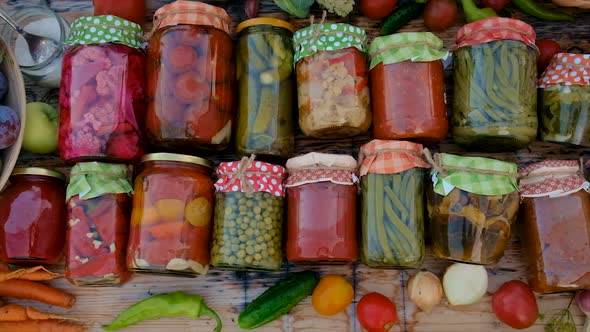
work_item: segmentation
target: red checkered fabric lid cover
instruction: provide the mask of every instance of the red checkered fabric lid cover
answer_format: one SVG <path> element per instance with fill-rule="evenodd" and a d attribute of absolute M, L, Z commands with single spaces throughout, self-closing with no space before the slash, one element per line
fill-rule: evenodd
<path fill-rule="evenodd" d="M 520 169 L 519 171 L 522 175 L 519 185 L 521 197 L 543 197 L 547 196 L 552 197 L 563 196 L 583 189 L 587 190 L 590 184 L 585 180 L 583 176 L 580 162 L 573 160 L 548 160 L 530 165 Z"/>
<path fill-rule="evenodd" d="M 154 29 L 158 29 L 170 26 L 182 24 L 187 24 L 208 26 L 212 26 L 229 34 L 230 32 L 230 26 L 232 22 L 230 17 L 224 9 L 201 2 L 195 1 L 189 1 L 177 0 L 158 9 L 154 15 Z"/>
<path fill-rule="evenodd" d="M 422 145 L 406 141 L 399 141 L 381 140 L 375 139 L 361 147 L 359 155 L 359 160 L 360 168 L 359 175 L 362 176 L 368 173 L 389 174 L 399 173 L 415 167 L 430 168 L 430 166 L 422 157 Z"/>
<path fill-rule="evenodd" d="M 514 19 L 499 17 L 492 17 L 470 23 L 465 25 L 457 32 L 455 49 L 466 46 L 476 45 L 499 40 L 513 40 L 520 41 L 536 49 L 535 40 L 536 34 L 532 26 L 522 21 Z"/>
<path fill-rule="evenodd" d="M 337 184 L 352 185 L 359 181 L 355 173 L 357 165 L 356 161 L 353 157 L 345 155 L 328 154 L 312 152 L 304 155 L 292 158 L 287 161 L 286 167 L 289 174 L 284 187 L 292 187 L 310 183 L 327 182 L 331 182 Z"/>

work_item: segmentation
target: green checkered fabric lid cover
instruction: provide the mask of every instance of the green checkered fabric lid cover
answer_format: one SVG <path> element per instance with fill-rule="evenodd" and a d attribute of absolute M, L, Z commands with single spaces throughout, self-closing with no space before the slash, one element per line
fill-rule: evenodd
<path fill-rule="evenodd" d="M 404 32 L 378 37 L 373 40 L 369 47 L 369 54 L 371 58 L 370 69 L 382 62 L 386 65 L 410 60 L 414 62 L 428 62 L 443 59 L 449 56 L 449 51 L 442 51 L 443 41 L 430 32 Z"/>
<path fill-rule="evenodd" d="M 513 163 L 487 158 L 477 157 L 465 157 L 443 153 L 438 155 L 439 162 L 439 166 L 443 168 L 448 175 L 443 177 L 439 172 L 433 169 L 432 174 L 432 179 L 434 186 L 434 191 L 439 194 L 445 196 L 450 193 L 452 189 L 457 188 L 471 193 L 483 195 L 503 195 L 511 193 L 517 190 L 517 165 Z M 477 173 L 478 170 L 495 172 L 500 173 L 504 173 L 507 175 L 483 173 Z"/>
<path fill-rule="evenodd" d="M 116 43 L 139 49 L 143 42 L 143 32 L 141 26 L 130 21 L 111 15 L 103 15 L 101 16 L 91 16 L 78 18 L 72 23 L 69 38 L 64 42 L 69 45 L 99 44 L 104 43 Z"/>
<path fill-rule="evenodd" d="M 349 24 L 341 23 L 319 23 L 296 31 L 293 38 L 295 47 L 295 63 L 304 57 L 310 56 L 319 51 L 332 51 L 339 50 L 351 47 L 355 47 L 361 51 L 366 53 L 367 36 L 364 29 Z"/>
<path fill-rule="evenodd" d="M 79 163 L 72 167 L 70 175 L 70 181 L 67 187 L 66 196 L 66 202 L 73 196 L 78 195 L 80 199 L 90 199 L 98 197 L 105 194 L 114 193 L 114 194 L 125 193 L 132 194 L 133 188 L 127 177 L 128 173 L 128 169 L 126 165 L 116 164 L 111 164 L 96 162 L 86 162 L 84 163 Z"/>

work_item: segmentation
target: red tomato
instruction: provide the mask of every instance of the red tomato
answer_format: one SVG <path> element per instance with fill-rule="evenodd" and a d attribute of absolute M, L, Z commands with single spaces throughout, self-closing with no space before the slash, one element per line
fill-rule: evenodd
<path fill-rule="evenodd" d="M 209 97 L 210 93 L 210 87 L 208 83 L 203 81 L 199 72 L 195 71 L 187 71 L 176 78 L 174 86 L 174 91 L 175 95 L 180 101 L 188 103 L 198 102 Z"/>
<path fill-rule="evenodd" d="M 513 328 L 520 329 L 528 328 L 534 324 L 538 317 L 538 308 L 535 296 L 527 284 L 518 280 L 513 280 L 505 283 L 493 294 L 492 301 L 492 308 L 496 316 L 499 320 Z"/>
<path fill-rule="evenodd" d="M 397 0 L 360 0 L 360 10 L 363 16 L 371 19 L 378 20 L 382 19 L 386 17 L 393 12 L 397 4 Z"/>
<path fill-rule="evenodd" d="M 535 43 L 539 50 L 540 54 L 537 62 L 538 72 L 540 74 L 545 70 L 550 63 L 552 57 L 556 54 L 561 52 L 561 47 L 558 43 L 553 40 L 545 39 L 538 39 Z"/>
<path fill-rule="evenodd" d="M 366 329 L 369 332 L 388 332 L 397 321 L 398 317 L 396 307 L 394 303 L 390 299 L 379 293 L 374 292 L 364 295 L 358 303 L 356 311 L 358 320 L 362 327 Z"/>
<path fill-rule="evenodd" d="M 481 7 L 485 8 L 486 7 L 491 8 L 497 13 L 498 13 L 503 10 L 503 8 L 511 2 L 511 0 L 482 0 L 480 3 Z"/>
<path fill-rule="evenodd" d="M 456 22 L 458 14 L 458 4 L 453 0 L 430 0 L 424 9 L 423 16 L 424 24 L 433 31 L 442 31 L 447 29 L 454 25 Z"/>
<path fill-rule="evenodd" d="M 136 23 L 141 25 L 144 21 L 145 15 L 145 0 L 93 0 L 94 10 L 94 16 L 103 15 L 114 15 Z"/>

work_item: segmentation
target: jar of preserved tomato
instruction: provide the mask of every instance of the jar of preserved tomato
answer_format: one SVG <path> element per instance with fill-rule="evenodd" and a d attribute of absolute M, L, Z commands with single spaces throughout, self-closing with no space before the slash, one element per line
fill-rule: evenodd
<path fill-rule="evenodd" d="M 145 0 L 127 0 L 123 1 L 117 0 L 93 0 L 94 14 L 95 16 L 106 15 L 114 15 L 133 22 L 140 25 L 143 24 L 145 17 Z"/>
<path fill-rule="evenodd" d="M 223 9 L 197 1 L 175 1 L 158 9 L 154 16 L 154 33 L 151 37 L 148 48 L 147 78 L 148 82 L 148 107 L 146 117 L 147 136 L 152 147 L 156 149 L 170 151 L 192 151 L 196 148 L 218 150 L 225 148 L 230 141 L 234 115 L 234 100 L 235 64 L 233 60 L 233 46 L 230 34 L 231 19 Z"/>
<path fill-rule="evenodd" d="M 265 17 L 247 20 L 238 25 L 237 64 L 237 74 L 239 89 L 238 118 L 236 146 L 236 151 L 239 156 L 253 153 L 259 156 L 265 155 L 286 158 L 290 155 L 294 147 L 294 131 L 292 110 L 294 98 L 293 55 L 292 37 L 294 28 L 287 21 Z"/>
<path fill-rule="evenodd" d="M 284 198 L 283 179 L 285 175 L 285 169 L 280 166 L 254 160 L 254 154 L 250 157 L 244 157 L 239 161 L 221 163 L 216 171 L 219 178 L 215 184 L 216 194 L 215 219 L 211 252 L 211 262 L 215 267 L 225 269 L 250 270 L 280 270 L 283 254 L 282 249 Z"/>
<path fill-rule="evenodd" d="M 143 154 L 143 143 L 141 129 L 145 107 L 144 89 L 145 81 L 145 56 L 140 47 L 142 40 L 141 26 L 111 15 L 84 17 L 75 20 L 71 27 L 71 34 L 66 42 L 69 46 L 64 57 L 59 103 L 60 113 L 59 140 L 58 148 L 62 159 L 70 163 L 96 160 L 129 163 L 137 162 Z"/>
<path fill-rule="evenodd" d="M 490 151 L 510 151 L 524 148 L 536 138 L 538 121 L 537 116 L 536 61 L 539 53 L 535 43 L 536 34 L 533 28 L 525 22 L 508 18 L 492 17 L 465 25 L 458 31 L 456 41 L 457 45 L 453 56 L 454 70 L 454 88 L 453 109 L 451 121 L 453 129 L 452 133 L 455 143 L 467 149 L 476 149 Z"/>
<path fill-rule="evenodd" d="M 294 34 L 295 55 L 299 112 L 299 124 L 302 131 L 305 135 L 318 138 L 342 138 L 355 136 L 367 132 L 371 124 L 370 95 L 369 91 L 366 55 L 366 34 L 363 29 L 343 23 L 316 24 L 299 30 Z"/>
<path fill-rule="evenodd" d="M 539 88 L 541 108 L 539 113 L 541 137 L 543 141 L 566 143 L 589 147 L 590 143 L 590 97 L 590 54 L 579 54 L 559 53 L 554 55 L 549 66 L 544 72 L 539 81 Z"/>
<path fill-rule="evenodd" d="M 391 140 L 407 139 L 425 144 L 438 144 L 446 138 L 448 129 L 446 109 L 444 77 L 442 59 L 448 57 L 449 53 L 442 50 L 443 42 L 433 34 L 429 32 L 405 32 L 375 38 L 368 49 L 371 57 L 370 68 L 371 91 L 374 137 L 378 139 Z"/>
<path fill-rule="evenodd" d="M 355 174 L 356 168 L 356 160 L 350 156 L 319 153 L 312 152 L 301 156 L 289 159 L 286 164 L 289 175 L 286 181 L 287 195 L 287 231 L 286 252 L 288 260 L 295 263 L 326 262 L 334 263 L 355 261 L 357 257 L 356 203 L 358 178 Z"/>
<path fill-rule="evenodd" d="M 429 220 L 433 254 L 438 258 L 485 265 L 498 263 L 502 256 L 510 238 L 513 225 L 516 220 L 519 206 L 519 198 L 516 180 L 517 176 L 517 164 L 487 158 L 475 157 L 464 157 L 443 153 L 434 155 L 433 168 L 432 187 L 427 190 Z"/>
<path fill-rule="evenodd" d="M 361 147 L 359 158 L 361 182 L 361 214 L 362 218 L 361 257 L 364 264 L 370 267 L 381 268 L 416 268 L 421 265 L 425 255 L 424 214 L 424 201 L 423 197 L 424 177 L 424 169 L 430 167 L 421 157 L 422 145 L 405 141 L 373 140 Z"/>
<path fill-rule="evenodd" d="M 65 183 L 66 177 L 62 173 L 42 168 L 30 167 L 32 168 L 15 168 L 11 174 L 7 185 L 0 195 L 0 260 L 11 263 L 22 264 L 39 264 L 48 265 L 57 263 L 61 256 L 63 249 L 66 230 L 66 207 L 65 200 L 66 188 Z"/>
<path fill-rule="evenodd" d="M 578 161 L 567 161 L 547 160 L 523 168 L 519 171 L 525 175 L 520 181 L 521 206 L 519 219 L 521 240 L 528 262 L 528 276 L 529 284 L 534 291 L 540 293 L 548 293 L 590 288 L 590 195 L 588 191 L 590 184 L 583 178 L 581 166 Z"/>
<path fill-rule="evenodd" d="M 67 219 L 65 273 L 66 278 L 73 284 L 79 286 L 108 286 L 124 284 L 132 276 L 126 265 L 126 252 L 133 188 L 128 179 L 128 169 L 126 165 L 94 162 L 78 163 L 72 167 L 66 197 L 68 215 Z"/>
<path fill-rule="evenodd" d="M 213 182 L 211 178 L 212 164 L 205 159 L 193 156 L 165 153 L 146 154 L 140 163 L 135 181 L 130 233 L 127 252 L 127 266 L 134 271 L 191 276 L 207 273 L 209 266 L 209 244 L 213 218 Z"/>

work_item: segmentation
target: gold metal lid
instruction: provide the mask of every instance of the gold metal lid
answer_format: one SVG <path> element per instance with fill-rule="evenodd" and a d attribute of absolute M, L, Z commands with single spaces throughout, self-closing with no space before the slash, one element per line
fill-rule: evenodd
<path fill-rule="evenodd" d="M 53 177 L 57 178 L 64 181 L 66 180 L 66 176 L 63 173 L 56 171 L 43 168 L 35 167 L 18 167 L 13 169 L 11 176 L 16 175 L 37 175 Z"/>
<path fill-rule="evenodd" d="M 195 164 L 207 167 L 213 170 L 213 164 L 209 161 L 203 158 L 188 155 L 169 153 L 150 153 L 152 154 L 147 154 L 142 157 L 141 163 L 151 161 L 173 161 L 189 163 Z"/>
<path fill-rule="evenodd" d="M 288 22 L 280 19 L 269 17 L 258 17 L 241 22 L 237 27 L 236 30 L 238 33 L 245 28 L 260 25 L 270 25 L 275 27 L 284 28 L 292 32 L 295 31 L 294 27 Z"/>

